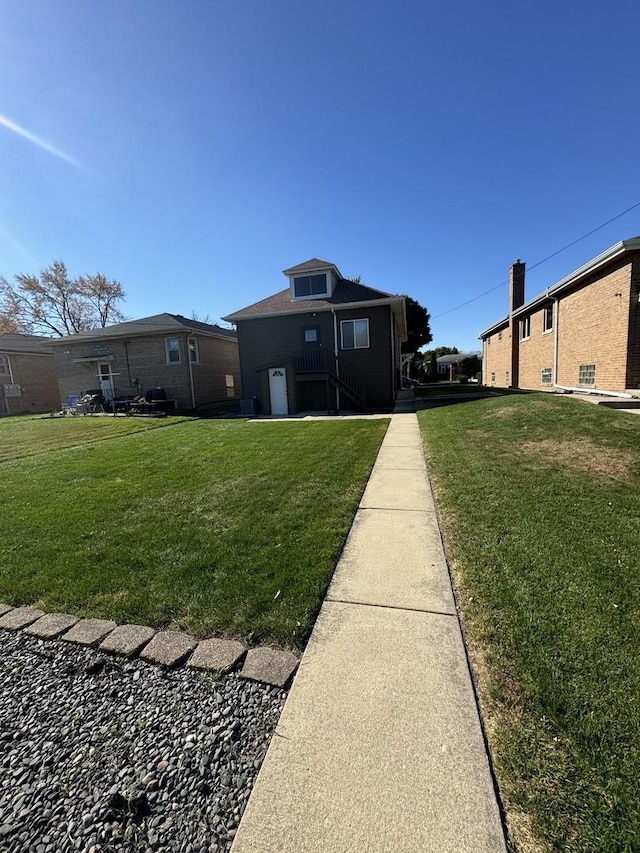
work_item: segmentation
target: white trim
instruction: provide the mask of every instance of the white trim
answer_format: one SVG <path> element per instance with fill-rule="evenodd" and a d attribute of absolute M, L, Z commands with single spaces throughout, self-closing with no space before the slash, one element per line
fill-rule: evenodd
<path fill-rule="evenodd" d="M 182 363 L 181 356 L 180 337 L 165 337 L 164 341 L 165 347 L 165 352 L 166 364 L 171 365 L 177 365 Z M 173 362 L 170 358 L 169 341 L 176 341 L 178 345 L 178 360 Z"/>
<path fill-rule="evenodd" d="M 200 364 L 199 352 L 199 348 L 198 341 L 196 336 L 191 336 L 187 338 L 187 349 L 189 357 L 190 364 Z M 195 359 L 191 358 L 192 349 L 191 348 L 191 344 L 194 344 L 193 352 L 195 353 Z"/>
<path fill-rule="evenodd" d="M 332 287 L 328 277 L 331 273 L 327 270 L 320 270 L 316 272 L 311 272 L 289 276 L 291 297 L 292 302 L 307 301 L 311 301 L 315 299 L 329 298 L 332 294 Z M 321 292 L 307 295 L 296 296 L 295 289 L 295 279 L 311 278 L 319 275 L 324 275 L 325 283 L 325 290 Z"/>
<path fill-rule="evenodd" d="M 340 346 L 341 350 L 346 351 L 361 349 L 370 349 L 370 335 L 369 318 L 351 318 L 340 321 Z M 367 342 L 365 346 L 358 346 L 356 342 L 356 331 L 355 324 L 358 322 L 366 322 Z M 348 323 L 353 323 L 353 335 L 354 343 L 353 347 L 345 347 L 344 340 L 343 326 Z"/>
<path fill-rule="evenodd" d="M 288 309 L 279 311 L 270 311 L 252 314 L 251 315 L 231 314 L 221 318 L 223 321 L 235 323 L 256 319 L 264 319 L 273 317 L 307 313 L 310 311 L 321 312 L 355 310 L 353 309 L 390 305 L 399 305 L 404 303 L 404 297 L 386 297 L 374 300 L 365 300 L 349 303 L 342 303 L 331 305 L 321 305 L 305 308 Z M 294 300 L 301 301 L 314 302 L 307 297 L 303 300 Z"/>

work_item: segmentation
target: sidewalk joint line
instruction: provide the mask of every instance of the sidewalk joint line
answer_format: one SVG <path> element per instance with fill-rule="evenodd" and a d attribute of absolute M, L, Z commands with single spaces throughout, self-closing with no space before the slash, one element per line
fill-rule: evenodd
<path fill-rule="evenodd" d="M 425 608 L 412 607 L 393 605 L 361 601 L 349 600 L 331 598 L 327 596 L 325 600 L 334 603 L 339 603 L 366 607 L 413 612 L 452 617 L 457 617 L 457 613 L 441 611 Z"/>

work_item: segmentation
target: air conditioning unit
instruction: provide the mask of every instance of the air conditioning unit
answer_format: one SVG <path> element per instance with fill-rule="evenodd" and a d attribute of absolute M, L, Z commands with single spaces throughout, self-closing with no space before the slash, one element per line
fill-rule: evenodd
<path fill-rule="evenodd" d="M 255 398 L 245 398 L 240 400 L 240 411 L 241 415 L 255 415 L 256 413 Z"/>

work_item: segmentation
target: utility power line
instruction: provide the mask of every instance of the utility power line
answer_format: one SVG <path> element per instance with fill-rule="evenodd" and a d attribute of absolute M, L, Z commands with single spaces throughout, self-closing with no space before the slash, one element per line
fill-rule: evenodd
<path fill-rule="evenodd" d="M 542 259 L 526 267 L 529 271 L 541 265 L 605 227 L 640 206 L 640 201 L 633 205 L 585 234 Z M 508 284 L 510 280 L 506 279 L 498 284 L 462 303 L 445 311 L 431 317 L 432 320 L 439 318 L 462 308 L 476 301 Z"/>

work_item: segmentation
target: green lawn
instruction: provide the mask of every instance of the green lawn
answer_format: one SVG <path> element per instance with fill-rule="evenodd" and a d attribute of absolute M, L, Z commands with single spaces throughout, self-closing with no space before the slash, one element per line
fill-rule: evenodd
<path fill-rule="evenodd" d="M 198 635 L 224 635 L 301 647 L 307 636 L 347 534 L 388 421 L 343 421 L 300 423 L 269 423 L 89 418 L 0 421 L 1 446 L 9 459 L 0 464 L 2 525 L 0 539 L 0 599 L 12 604 L 32 603 L 48 609 L 186 629 Z"/>
<path fill-rule="evenodd" d="M 640 849 L 640 817 L 638 791 L 640 758 L 640 418 L 573 400 L 534 394 L 473 401 L 420 412 L 419 417 L 443 525 L 497 773 L 517 850 L 542 849 L 569 851 L 629 851 Z M 527 846 L 530 832 L 541 846 Z"/>
<path fill-rule="evenodd" d="M 414 388 L 415 394 L 417 398 L 457 395 L 462 394 L 466 395 L 475 394 L 485 394 L 499 389 L 489 387 L 474 383 L 470 383 L 451 382 L 449 383 L 435 383 Z"/>

